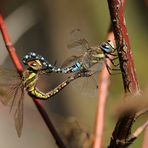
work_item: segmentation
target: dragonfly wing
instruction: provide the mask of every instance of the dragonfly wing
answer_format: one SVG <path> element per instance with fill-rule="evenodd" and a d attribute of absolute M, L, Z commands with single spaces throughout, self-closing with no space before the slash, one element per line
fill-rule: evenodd
<path fill-rule="evenodd" d="M 72 56 L 68 58 L 63 62 L 63 63 L 61 67 L 64 68 L 70 66 L 71 66 L 82 57 L 80 56 Z"/>
<path fill-rule="evenodd" d="M 89 47 L 88 41 L 83 37 L 81 32 L 80 29 L 76 28 L 72 30 L 70 34 L 70 40 L 67 46 L 69 48 L 67 49 L 80 51 L 83 52 L 81 51 L 86 51 Z"/>
<path fill-rule="evenodd" d="M 98 61 L 95 65 L 94 63 L 89 69 L 89 71 L 90 71 L 94 74 L 99 73 L 102 69 L 103 63 L 104 65 L 104 60 L 102 60 Z"/>
<path fill-rule="evenodd" d="M 17 79 L 19 77 L 20 77 L 18 73 L 14 70 L 10 69 L 7 69 L 1 66 L 0 67 L 0 79 L 1 77 L 0 81 L 0 85 L 1 83 L 8 84 L 12 82 L 10 81 L 13 81 Z"/>
<path fill-rule="evenodd" d="M 5 105 L 11 105 L 10 112 L 11 112 L 13 108 L 14 112 L 14 116 L 15 124 L 18 136 L 19 136 L 20 138 L 23 125 L 23 104 L 24 92 L 23 88 L 22 81 L 21 77 L 17 74 L 17 72 L 10 70 L 5 69 L 1 67 L 0 68 L 0 78 L 1 76 L 0 83 L 0 101 Z"/>
<path fill-rule="evenodd" d="M 16 110 L 14 114 L 15 125 L 18 136 L 19 138 L 21 136 L 23 125 L 23 109 L 24 95 L 24 90 L 25 89 L 21 88 L 21 94 L 18 99 Z"/>
<path fill-rule="evenodd" d="M 4 105 L 8 105 L 9 102 L 12 101 L 13 96 L 15 91 L 19 86 L 21 82 L 21 78 L 16 72 L 9 70 L 2 69 L 0 66 L 0 78 L 1 76 L 0 83 L 0 102 L 4 104 Z"/>
<path fill-rule="evenodd" d="M 1 89 L 0 87 L 0 101 L 3 105 L 7 105 L 8 103 L 11 99 L 11 97 L 9 97 L 8 93 L 7 95 L 7 88 L 6 90 L 3 86 Z"/>
<path fill-rule="evenodd" d="M 97 63 L 93 65 L 88 69 L 90 73 L 91 73 L 93 74 L 89 77 L 82 77 L 82 82 L 79 82 L 81 85 L 82 90 L 83 88 L 82 93 L 83 97 L 84 95 L 86 96 L 93 97 L 97 96 L 98 84 L 98 74 L 102 69 L 103 63 L 104 65 L 104 60 L 102 60 Z"/>
<path fill-rule="evenodd" d="M 95 98 L 97 95 L 98 84 L 97 86 L 98 79 L 97 81 L 98 76 L 94 74 L 92 76 L 88 77 L 82 77 L 72 82 L 71 87 L 72 85 L 72 89 L 73 87 L 76 93 L 77 91 L 79 94 L 80 95 L 87 98 L 87 97 L 90 98 Z"/>
<path fill-rule="evenodd" d="M 83 37 L 83 39 L 80 39 L 72 42 L 67 45 L 67 48 L 71 50 L 85 51 L 89 48 L 89 43 L 88 45 L 87 39 L 86 41 Z"/>

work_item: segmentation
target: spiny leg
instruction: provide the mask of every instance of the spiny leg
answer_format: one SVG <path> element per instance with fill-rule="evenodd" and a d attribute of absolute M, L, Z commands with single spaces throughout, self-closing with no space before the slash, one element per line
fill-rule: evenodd
<path fill-rule="evenodd" d="M 119 73 L 113 73 L 110 71 L 120 71 L 120 69 L 114 69 L 110 68 L 108 64 L 105 62 L 106 67 L 108 72 L 109 72 L 110 75 L 114 75 L 121 74 L 121 72 Z"/>
<path fill-rule="evenodd" d="M 118 59 L 118 56 L 112 59 L 110 59 L 112 58 L 107 55 L 104 56 L 108 59 L 109 59 L 109 61 L 114 65 L 112 66 L 118 67 L 119 66 L 119 62 L 118 64 L 116 64 L 113 62 Z"/>

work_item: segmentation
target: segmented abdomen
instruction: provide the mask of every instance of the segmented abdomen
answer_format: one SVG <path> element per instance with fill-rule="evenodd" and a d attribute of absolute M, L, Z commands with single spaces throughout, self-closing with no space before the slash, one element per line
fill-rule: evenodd
<path fill-rule="evenodd" d="M 78 74 L 78 75 L 71 76 L 67 78 L 67 79 L 52 90 L 46 93 L 45 93 L 41 91 L 36 87 L 35 87 L 37 79 L 34 78 L 30 76 L 28 79 L 27 82 L 29 81 L 31 82 L 29 83 L 27 84 L 26 89 L 29 95 L 34 97 L 38 99 L 44 100 L 48 99 L 53 96 L 57 94 L 58 93 L 71 82 L 76 79 L 82 76 Z M 30 80 L 29 78 L 33 79 L 33 81 L 30 81 Z M 31 75 L 33 75 L 32 73 Z"/>

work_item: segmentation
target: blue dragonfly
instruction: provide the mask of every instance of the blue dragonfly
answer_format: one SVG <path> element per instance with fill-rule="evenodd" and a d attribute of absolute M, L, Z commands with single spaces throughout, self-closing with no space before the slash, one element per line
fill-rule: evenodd
<path fill-rule="evenodd" d="M 75 85 L 78 91 L 79 90 L 83 90 L 81 91 L 82 93 L 80 94 L 85 94 L 86 96 L 90 96 L 94 97 L 95 94 L 96 96 L 97 91 L 96 91 L 98 87 L 96 78 L 99 77 L 95 74 L 97 74 L 102 70 L 102 66 L 104 63 L 110 75 L 112 68 L 107 64 L 107 60 L 108 58 L 115 67 L 119 65 L 114 62 L 114 60 L 116 60 L 118 58 L 114 52 L 115 52 L 115 50 L 112 42 L 110 41 L 104 42 L 102 43 L 98 46 L 90 47 L 85 39 L 81 39 L 77 41 L 76 41 L 71 44 L 68 45 L 68 48 L 70 48 L 74 49 L 75 46 L 80 46 L 75 49 L 78 50 L 78 48 L 82 51 L 80 55 L 76 56 L 77 55 L 74 55 L 70 57 L 65 60 L 62 66 L 62 72 L 66 74 L 71 73 L 75 74 L 79 74 L 79 73 L 83 74 L 83 77 L 90 77 L 88 78 L 80 78 L 83 80 L 76 80 L 77 82 L 78 83 L 73 83 L 73 87 Z M 117 69 L 112 69 L 115 70 L 119 70 Z M 78 44 L 82 44 L 81 46 Z M 113 56 L 113 58 L 110 57 Z"/>
<path fill-rule="evenodd" d="M 115 62 L 117 61 L 114 61 L 118 59 L 118 57 L 116 53 L 115 55 L 116 50 L 114 47 L 113 43 L 109 40 L 98 45 L 93 47 L 89 45 L 88 41 L 83 37 L 81 32 L 79 28 L 76 28 L 71 31 L 71 35 L 70 42 L 67 47 L 71 50 L 75 50 L 75 52 L 76 54 L 76 51 L 80 51 L 80 53 L 77 57 L 76 55 L 70 57 L 65 60 L 62 66 L 64 68 L 63 73 L 84 73 L 84 77 L 85 75 L 85 73 L 89 71 L 90 72 L 95 73 L 100 71 L 103 63 L 105 64 L 107 69 L 109 73 L 110 75 L 112 70 L 114 71 L 118 71 L 120 69 L 114 68 L 110 68 L 110 66 L 106 63 L 107 59 L 111 62 L 114 67 L 118 67 L 119 65 L 120 64 Z"/>
<path fill-rule="evenodd" d="M 90 47 L 84 51 L 81 55 L 77 56 L 74 56 L 76 55 L 70 57 L 65 60 L 62 66 L 63 67 L 62 72 L 65 73 L 84 73 L 84 77 L 85 75 L 85 73 L 90 72 L 95 73 L 101 70 L 102 64 L 104 63 L 109 71 L 110 74 L 110 67 L 107 65 L 106 60 L 108 58 L 114 66 L 118 66 L 114 63 L 115 58 L 116 59 L 118 58 L 116 57 L 112 59 L 111 60 L 110 55 L 115 56 L 117 56 L 114 54 L 115 50 L 113 46 L 112 42 L 109 41 L 101 43 L 99 46 L 91 47 Z"/>

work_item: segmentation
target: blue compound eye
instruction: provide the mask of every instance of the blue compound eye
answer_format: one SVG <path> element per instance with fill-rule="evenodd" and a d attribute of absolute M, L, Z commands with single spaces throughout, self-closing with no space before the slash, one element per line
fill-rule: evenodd
<path fill-rule="evenodd" d="M 104 48 L 109 49 L 110 47 L 107 43 L 103 43 L 102 46 Z"/>
<path fill-rule="evenodd" d="M 107 43 L 102 43 L 100 46 L 100 47 L 102 50 L 103 51 L 107 53 L 111 53 L 112 51 L 112 47 Z"/>

